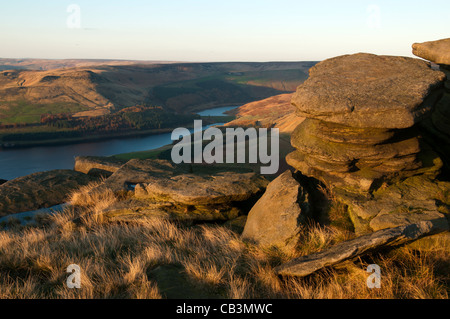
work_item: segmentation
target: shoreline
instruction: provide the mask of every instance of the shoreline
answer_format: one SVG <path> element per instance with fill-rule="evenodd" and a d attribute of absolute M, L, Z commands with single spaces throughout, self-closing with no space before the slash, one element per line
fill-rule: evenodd
<path fill-rule="evenodd" d="M 145 136 L 164 134 L 172 132 L 176 127 L 171 128 L 157 129 L 137 131 L 116 132 L 111 134 L 89 135 L 81 137 L 71 138 L 63 138 L 47 140 L 35 141 L 15 142 L 0 144 L 0 152 L 3 151 L 13 150 L 23 148 L 28 148 L 44 146 L 58 146 L 70 144 L 74 144 L 95 142 L 116 139 L 124 139 Z M 225 118 L 227 123 L 230 116 L 203 116 L 201 118 L 205 125 L 218 124 L 224 123 L 211 120 L 220 117 Z M 183 126 L 191 130 L 194 126 L 193 123 L 188 123 Z"/>
<path fill-rule="evenodd" d="M 114 139 L 123 139 L 136 137 L 141 136 L 146 136 L 162 134 L 170 132 L 174 129 L 168 128 L 166 129 L 162 129 L 139 131 L 132 131 L 110 134 L 108 135 L 86 136 L 74 138 L 67 138 L 55 139 L 40 141 L 32 142 L 32 141 L 20 143 L 12 143 L 11 142 L 12 146 L 4 146 L 0 144 L 0 151 L 5 150 L 13 150 L 23 148 L 27 148 L 43 146 L 58 146 L 70 144 L 86 143 Z"/>

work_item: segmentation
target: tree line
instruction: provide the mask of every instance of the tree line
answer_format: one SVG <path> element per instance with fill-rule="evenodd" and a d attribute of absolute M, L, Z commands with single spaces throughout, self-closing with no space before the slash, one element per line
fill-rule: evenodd
<path fill-rule="evenodd" d="M 192 122 L 200 116 L 194 114 L 178 114 L 165 110 L 160 107 L 154 107 L 136 106 L 120 110 L 116 113 L 93 117 L 74 117 L 70 114 L 65 113 L 55 114 L 43 114 L 40 119 L 41 126 L 48 127 L 49 131 L 37 132 L 26 132 L 6 134 L 1 138 L 4 142 L 32 140 L 33 141 L 63 138 L 83 137 L 91 133 L 113 133 L 131 131 L 161 129 L 178 127 Z"/>

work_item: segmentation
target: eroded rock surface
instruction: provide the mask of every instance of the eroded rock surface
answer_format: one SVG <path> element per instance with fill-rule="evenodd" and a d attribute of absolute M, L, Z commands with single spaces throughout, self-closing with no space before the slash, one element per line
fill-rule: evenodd
<path fill-rule="evenodd" d="M 450 65 L 450 38 L 446 39 L 443 39 L 435 41 L 430 41 L 422 43 L 417 43 L 413 44 L 413 54 L 427 60 L 434 62 L 438 64 L 443 64 Z"/>
<path fill-rule="evenodd" d="M 87 174 L 96 176 L 100 175 L 105 176 L 109 176 L 116 172 L 120 167 L 127 162 L 110 157 L 85 156 L 80 156 L 75 158 L 74 170 Z"/>
<path fill-rule="evenodd" d="M 170 218 L 186 220 L 228 220 L 238 217 L 248 205 L 253 204 L 261 196 L 268 184 L 265 178 L 255 173 L 241 173 L 229 171 L 225 172 L 191 173 L 188 166 L 177 166 L 165 160 L 130 160 L 107 179 L 95 191 L 101 191 L 107 189 L 111 190 L 120 197 L 126 197 L 105 213 L 109 216 L 131 218 L 145 214 L 166 216 Z"/>
<path fill-rule="evenodd" d="M 332 190 L 337 200 L 346 204 L 357 233 L 361 234 L 427 220 L 445 220 L 450 204 L 450 183 L 436 180 L 438 176 L 442 177 L 445 158 L 446 143 L 435 137 L 424 136 L 421 126 L 425 123 L 443 136 L 449 133 L 447 119 L 450 99 L 444 88 L 445 74 L 424 61 L 418 59 L 367 54 L 355 54 L 334 58 L 321 62 L 311 69 L 309 79 L 299 87 L 291 102 L 297 107 L 299 115 L 308 118 L 296 128 L 291 137 L 291 145 L 297 149 L 286 157 L 286 162 L 303 174 L 321 181 Z"/>
<path fill-rule="evenodd" d="M 348 211 L 355 227 L 357 233 L 366 233 L 383 229 L 390 228 L 426 220 L 441 220 L 444 224 L 447 222 L 446 217 L 449 213 L 450 195 L 450 183 L 436 180 L 432 177 L 425 175 L 417 175 L 398 182 L 388 186 L 380 188 L 369 195 L 365 196 L 356 196 L 352 194 L 342 192 L 337 194 L 341 201 L 348 205 Z"/>
<path fill-rule="evenodd" d="M 319 119 L 328 122 L 342 124 L 353 127 L 394 129 L 410 127 L 424 118 L 432 109 L 437 100 L 442 93 L 443 82 L 446 74 L 431 69 L 429 64 L 419 59 L 391 56 L 380 56 L 364 53 L 346 55 L 326 60 L 311 68 L 309 79 L 299 86 L 291 101 L 297 108 L 297 114 L 302 117 Z"/>
<path fill-rule="evenodd" d="M 70 170 L 54 170 L 52 171 L 36 173 L 11 180 L 0 186 L 0 216 L 4 216 L 17 213 L 36 210 L 53 206 L 66 202 L 71 192 L 76 190 L 80 187 L 86 185 L 93 180 L 88 175 Z"/>
<path fill-rule="evenodd" d="M 445 83 L 445 94 L 439 101 L 436 106 L 430 119 L 425 120 L 421 124 L 422 128 L 424 128 L 424 136 L 430 144 L 434 146 L 443 159 L 448 171 L 450 171 L 450 39 L 443 39 L 441 40 L 422 43 L 417 43 L 413 45 L 413 53 L 420 57 L 435 63 L 439 64 L 439 69 L 446 74 L 447 80 Z"/>
<path fill-rule="evenodd" d="M 293 177 L 291 171 L 286 171 L 268 185 L 267 190 L 258 202 L 252 208 L 248 216 L 242 238 L 246 240 L 250 240 L 258 244 L 266 246 L 291 247 L 295 246 L 299 238 L 302 224 L 310 212 L 307 193 L 297 180 Z"/>

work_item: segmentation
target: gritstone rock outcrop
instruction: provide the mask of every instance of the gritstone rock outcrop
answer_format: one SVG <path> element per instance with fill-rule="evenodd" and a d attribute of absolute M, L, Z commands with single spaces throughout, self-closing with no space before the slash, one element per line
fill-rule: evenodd
<path fill-rule="evenodd" d="M 429 118 L 445 96 L 444 88 L 445 74 L 432 68 L 430 64 L 420 59 L 359 53 L 337 57 L 319 63 L 310 70 L 310 78 L 298 88 L 292 99 L 292 104 L 297 107 L 297 115 L 308 118 L 293 132 L 291 142 L 296 151 L 288 155 L 287 162 L 304 175 L 318 179 L 334 191 L 339 200 L 347 204 L 350 215 L 358 233 L 364 233 L 407 224 L 414 221 L 445 218 L 450 187 L 446 182 L 435 183 L 436 177 L 440 174 L 443 164 L 439 155 L 421 136 L 418 124 Z"/>
<path fill-rule="evenodd" d="M 105 215 L 114 219 L 132 219 L 136 217 L 151 216 L 164 216 L 172 219 L 197 221 L 230 220 L 248 212 L 249 206 L 253 205 L 267 187 L 268 181 L 263 177 L 253 172 L 245 173 L 226 171 L 213 172 L 209 171 L 191 173 L 189 166 L 179 166 L 165 160 L 142 160 L 132 159 L 122 166 L 93 191 L 101 191 L 110 190 L 120 198 L 119 202 L 105 210 Z"/>

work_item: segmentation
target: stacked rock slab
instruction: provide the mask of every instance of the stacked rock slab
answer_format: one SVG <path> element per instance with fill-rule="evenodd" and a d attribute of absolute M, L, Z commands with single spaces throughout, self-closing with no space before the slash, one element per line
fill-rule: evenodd
<path fill-rule="evenodd" d="M 443 93 L 442 86 L 445 74 L 433 71 L 427 63 L 416 59 L 401 57 L 381 56 L 361 54 L 343 56 L 327 60 L 318 64 L 310 70 L 310 78 L 298 88 L 291 102 L 297 107 L 299 115 L 308 118 L 295 131 L 292 136 L 292 144 L 297 150 L 286 158 L 290 164 L 306 175 L 318 177 L 327 184 L 340 186 L 359 191 L 369 191 L 377 180 L 398 175 L 414 175 L 415 171 L 423 167 L 421 142 L 414 126 L 429 114 Z"/>
<path fill-rule="evenodd" d="M 104 215 L 115 220 L 127 220 L 149 216 L 162 216 L 177 220 L 194 221 L 231 220 L 248 212 L 247 207 L 257 201 L 268 185 L 268 181 L 260 175 L 252 172 L 245 173 L 229 171 L 216 171 L 211 167 L 203 173 L 199 170 L 194 175 L 188 166 L 180 165 L 175 165 L 165 160 L 143 160 L 133 159 L 123 165 L 92 192 L 99 192 L 110 191 L 118 197 L 118 202 L 104 210 Z"/>
<path fill-rule="evenodd" d="M 308 118 L 293 132 L 291 142 L 297 150 L 287 156 L 287 162 L 305 175 L 319 179 L 334 190 L 347 205 L 358 232 L 374 231 L 369 222 L 380 214 L 392 214 L 403 205 L 409 206 L 400 199 L 395 209 L 387 208 L 381 205 L 368 215 L 366 209 L 354 209 L 371 200 L 378 202 L 390 201 L 383 194 L 375 199 L 372 193 L 382 185 L 390 185 L 418 175 L 428 180 L 433 180 L 441 170 L 442 163 L 439 157 L 420 137 L 417 124 L 427 118 L 443 95 L 445 74 L 432 69 L 429 63 L 418 59 L 360 53 L 337 57 L 321 62 L 311 69 L 309 79 L 299 86 L 292 100 L 292 104 L 297 107 L 297 115 Z M 403 221 L 391 219 L 392 223 L 385 222 L 382 228 L 398 226 Z M 426 207 L 427 212 L 431 209 L 435 218 L 438 209 L 434 204 L 433 207 Z M 408 194 L 408 189 L 401 189 Z"/>
<path fill-rule="evenodd" d="M 445 93 L 442 98 L 437 104 L 430 119 L 424 122 L 422 126 L 431 134 L 429 142 L 435 145 L 440 154 L 443 158 L 448 168 L 450 168 L 450 38 L 441 40 L 422 43 L 413 44 L 413 52 L 415 55 L 435 63 L 439 65 L 439 69 L 446 74 L 447 80 L 445 83 Z"/>

